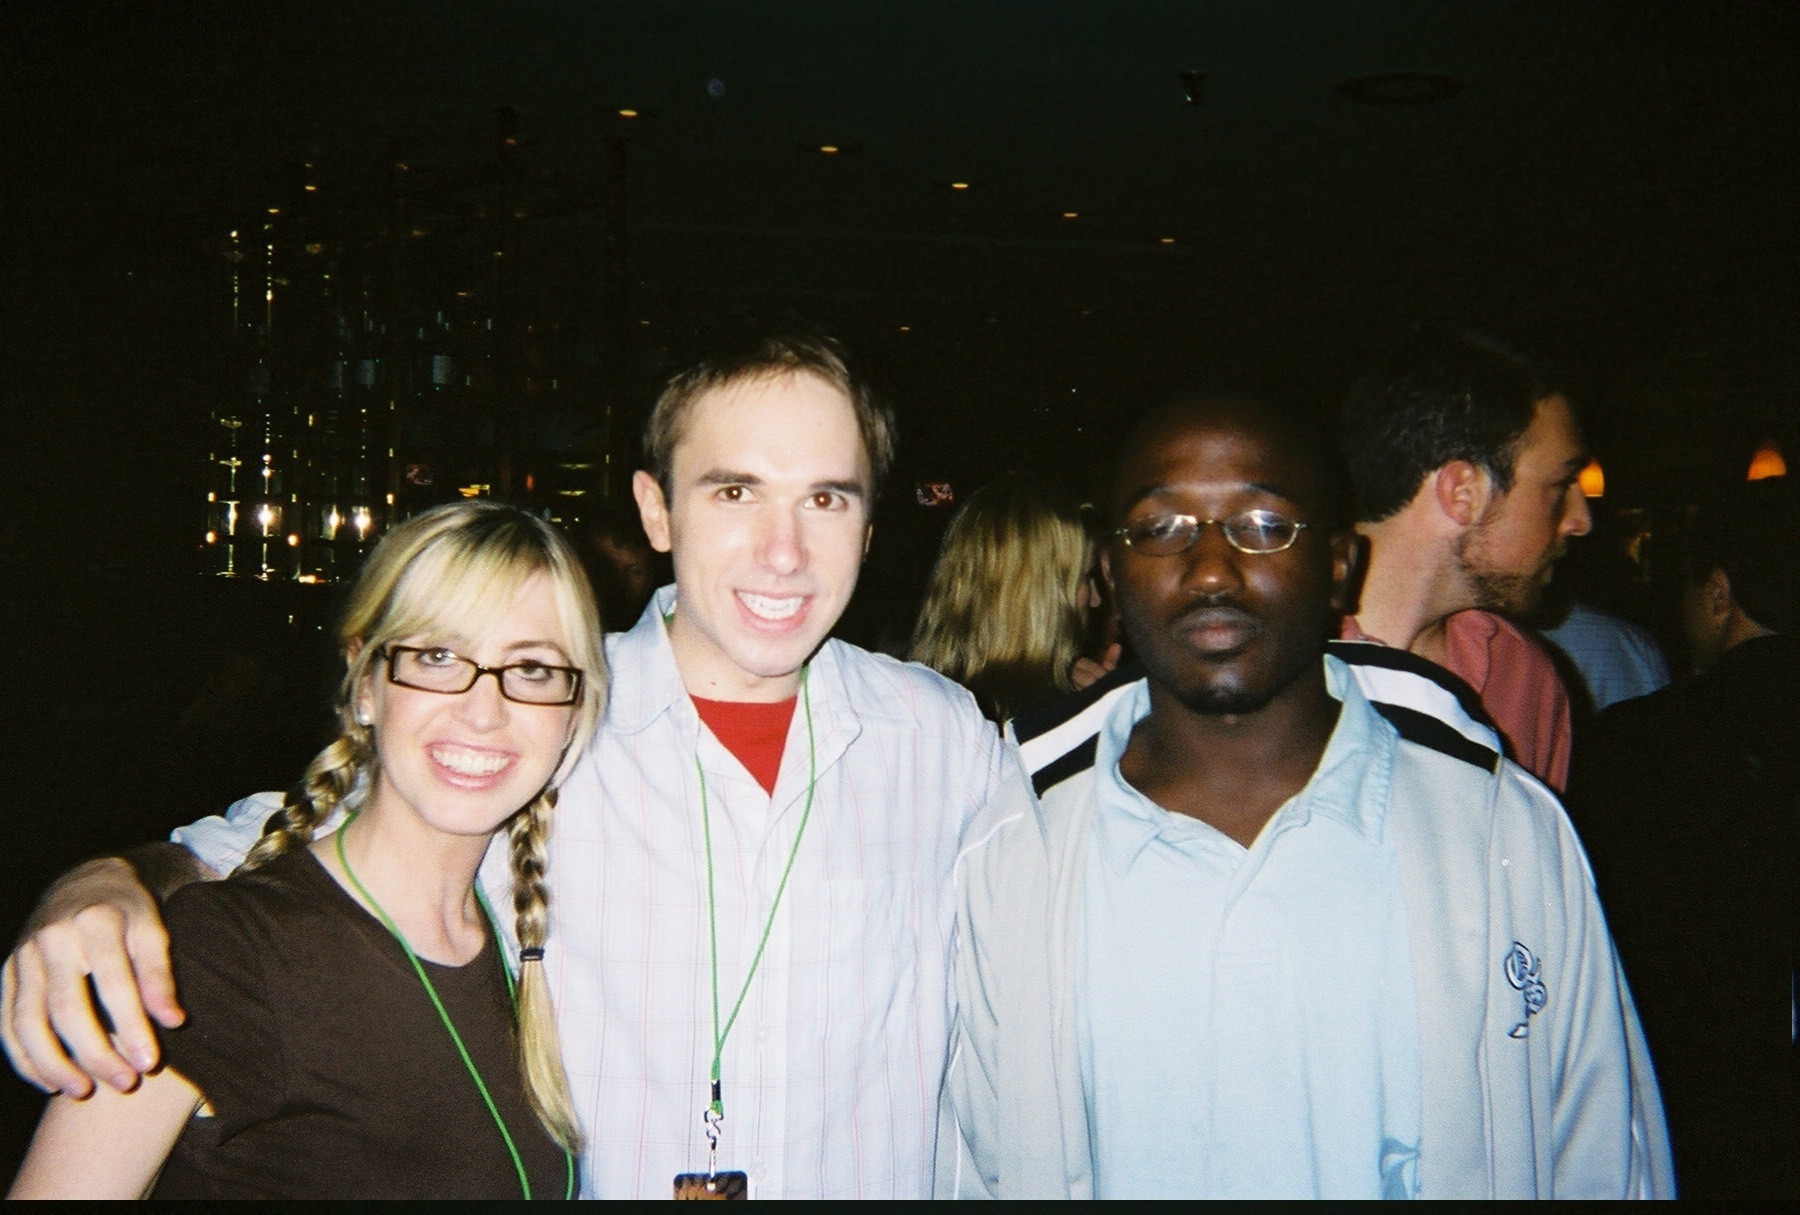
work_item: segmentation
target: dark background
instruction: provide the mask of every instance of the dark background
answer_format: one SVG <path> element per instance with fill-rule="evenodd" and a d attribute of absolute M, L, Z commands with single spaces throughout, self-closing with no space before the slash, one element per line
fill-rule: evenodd
<path fill-rule="evenodd" d="M 798 310 L 842 334 L 900 406 L 903 473 L 884 513 L 864 598 L 900 594 L 927 557 L 938 518 L 906 509 L 908 480 L 949 480 L 963 490 L 1014 467 L 1084 484 L 1105 434 L 1151 393 L 1185 379 L 1253 379 L 1320 402 L 1337 398 L 1363 361 L 1411 318 L 1445 318 L 1486 327 L 1568 368 L 1609 482 L 1602 522 L 1633 506 L 1659 519 L 1706 480 L 1735 476 L 1764 437 L 1797 456 L 1795 5 L 1787 3 L 1122 2 L 1118 3 L 458 2 L 68 3 L 0 9 L 0 486 L 0 605 L 9 641 L 0 692 L 14 777 L 0 803 L 0 937 L 9 938 L 44 881 L 79 856 L 157 835 L 246 791 L 288 783 L 311 751 L 327 670 L 331 589 L 229 582 L 198 576 L 207 416 L 242 377 L 227 332 L 223 231 L 294 198 L 305 162 L 332 196 L 356 199 L 398 154 L 422 172 L 454 175 L 492 160 L 498 108 L 514 110 L 521 155 L 537 168 L 624 190 L 627 274 L 603 303 L 633 321 L 620 392 L 641 394 L 688 328 L 720 312 Z M 523 221 L 529 281 L 553 292 L 596 273 L 604 223 L 585 203 Z M 1426 104 L 1368 104 L 1338 86 L 1391 71 L 1440 74 L 1452 95 Z M 9 1174 L 37 1104 L 24 1085 L 0 1080 L 0 1177 Z M 626 139 L 623 177 L 606 159 Z"/>

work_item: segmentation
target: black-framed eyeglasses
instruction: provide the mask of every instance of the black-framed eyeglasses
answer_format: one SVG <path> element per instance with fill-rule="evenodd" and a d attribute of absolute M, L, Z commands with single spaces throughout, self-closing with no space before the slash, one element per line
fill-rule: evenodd
<path fill-rule="evenodd" d="M 482 675 L 493 675 L 504 698 L 518 703 L 545 706 L 571 705 L 579 699 L 584 675 L 580 669 L 527 660 L 498 667 L 486 667 L 442 647 L 388 646 L 385 652 L 388 682 L 421 691 L 453 695 L 469 691 Z"/>
<path fill-rule="evenodd" d="M 1232 548 L 1247 554 L 1266 555 L 1281 552 L 1291 547 L 1307 524 L 1265 509 L 1253 509 L 1219 519 L 1202 519 L 1186 514 L 1159 514 L 1136 520 L 1108 534 L 1124 540 L 1133 551 L 1153 556 L 1175 556 L 1193 547 L 1204 527 L 1218 525 Z"/>

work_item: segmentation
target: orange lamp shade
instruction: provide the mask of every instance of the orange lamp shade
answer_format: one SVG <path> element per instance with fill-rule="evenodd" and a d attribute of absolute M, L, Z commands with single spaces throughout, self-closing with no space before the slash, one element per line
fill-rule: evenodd
<path fill-rule="evenodd" d="M 1746 480 L 1753 481 L 1785 476 L 1787 471 L 1783 456 L 1775 442 L 1771 439 L 1763 443 L 1752 456 L 1746 475 Z"/>
<path fill-rule="evenodd" d="M 1602 467 L 1597 458 L 1591 458 L 1578 475 L 1578 485 L 1586 498 L 1595 499 L 1603 497 L 1605 490 L 1605 479 Z"/>

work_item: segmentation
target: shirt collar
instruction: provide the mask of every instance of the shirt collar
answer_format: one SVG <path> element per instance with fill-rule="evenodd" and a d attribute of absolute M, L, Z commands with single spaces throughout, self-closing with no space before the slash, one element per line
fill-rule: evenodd
<path fill-rule="evenodd" d="M 639 734 L 670 710 L 697 731 L 699 724 L 673 656 L 666 619 L 676 608 L 676 587 L 672 583 L 657 590 L 637 622 L 628 632 L 609 636 L 609 666 L 612 678 L 606 719 L 608 728 L 619 735 Z M 818 757 L 821 769 L 838 755 L 861 730 L 859 714 L 846 708 L 854 703 L 838 643 L 827 640 L 811 660 L 808 680 L 813 709 L 821 731 L 818 741 Z M 879 714 L 888 711 L 878 704 L 858 707 Z"/>
<path fill-rule="evenodd" d="M 655 591 L 639 620 L 628 632 L 609 637 L 609 665 L 612 676 L 607 713 L 608 728 L 622 735 L 638 734 L 673 706 L 688 699 L 673 656 L 665 618 L 675 605 L 675 587 L 672 583 Z"/>
<path fill-rule="evenodd" d="M 1379 843 L 1387 816 L 1395 735 L 1391 726 L 1370 706 L 1345 663 L 1327 654 L 1323 659 L 1328 692 L 1342 704 L 1340 714 L 1318 767 L 1304 788 L 1279 809 L 1264 835 L 1303 827 L 1314 817 L 1335 821 L 1368 843 Z M 1172 832 L 1185 832 L 1193 821 L 1159 807 L 1125 781 L 1117 766 L 1135 725 L 1150 713 L 1148 681 L 1139 681 L 1109 711 L 1098 735 L 1095 758 L 1098 837 L 1103 856 L 1122 874 L 1152 842 Z"/>

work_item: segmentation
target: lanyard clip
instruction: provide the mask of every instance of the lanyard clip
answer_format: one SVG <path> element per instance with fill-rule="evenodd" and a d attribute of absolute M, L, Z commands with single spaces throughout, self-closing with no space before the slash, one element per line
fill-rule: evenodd
<path fill-rule="evenodd" d="M 716 1157 L 717 1149 L 722 1133 L 722 1124 L 724 1120 L 721 1083 L 714 1079 L 711 1088 L 711 1100 L 702 1115 L 709 1146 L 708 1176 L 716 1175 Z"/>

